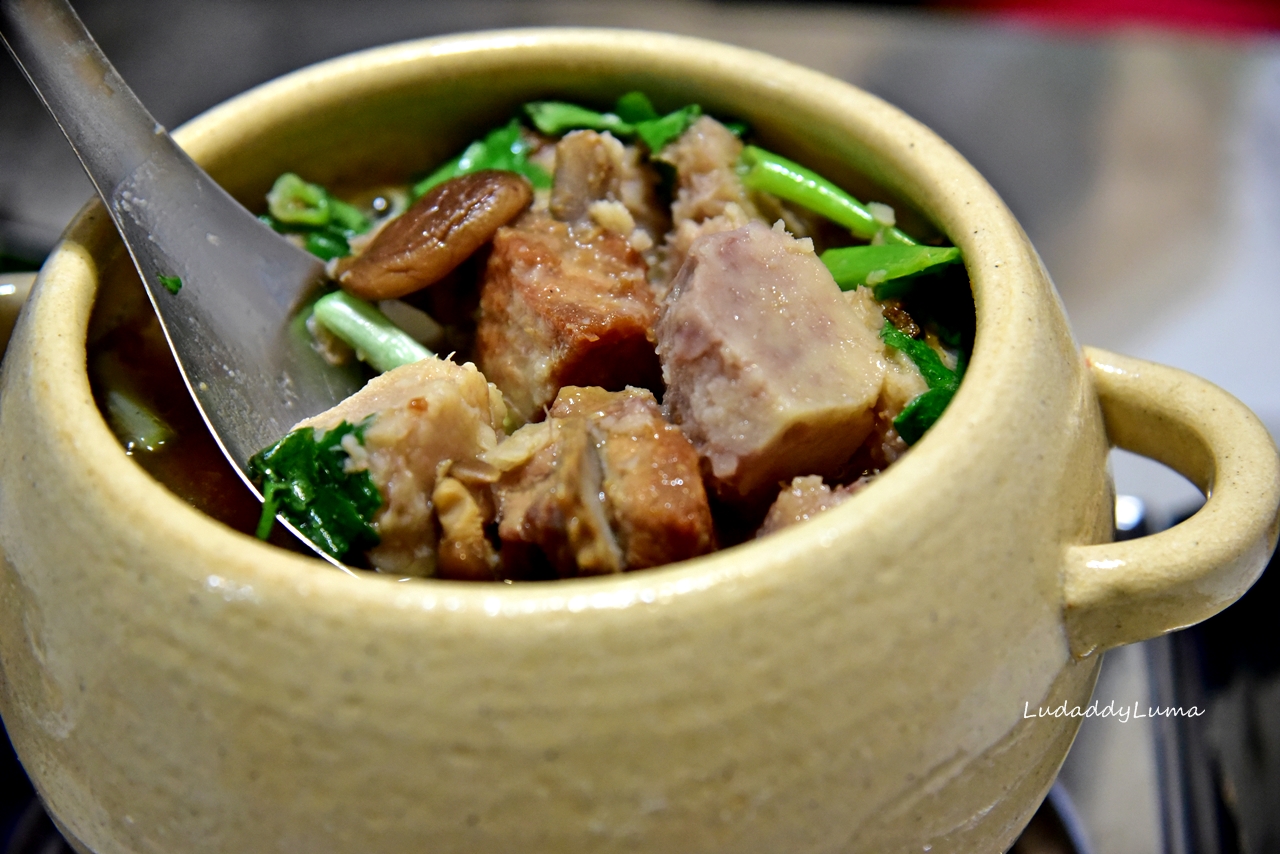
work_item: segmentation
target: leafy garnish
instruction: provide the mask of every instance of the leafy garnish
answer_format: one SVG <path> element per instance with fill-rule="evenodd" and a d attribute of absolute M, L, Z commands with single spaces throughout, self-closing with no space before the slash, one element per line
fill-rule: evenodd
<path fill-rule="evenodd" d="M 894 421 L 895 429 L 908 445 L 914 445 L 937 420 L 949 404 L 955 393 L 954 388 L 936 388 L 923 393 L 910 402 Z"/>
<path fill-rule="evenodd" d="M 159 282 L 170 294 L 175 295 L 181 290 L 183 284 L 180 276 L 172 276 L 158 275 L 157 278 Z"/>
<path fill-rule="evenodd" d="M 294 431 L 249 459 L 248 470 L 251 478 L 262 487 L 264 502 L 257 533 L 259 538 L 267 539 L 276 515 L 283 516 L 305 536 L 331 556 L 340 560 L 378 545 L 380 540 L 370 521 L 384 502 L 367 469 L 347 471 L 348 454 L 341 443 L 347 435 L 363 445 L 364 430 L 374 420 L 372 416 L 356 426 L 344 421 L 324 434 L 310 427 Z"/>
<path fill-rule="evenodd" d="M 657 152 L 682 134 L 702 112 L 698 104 L 687 105 L 664 116 L 659 114 L 643 92 L 633 91 L 620 96 L 613 113 L 602 113 L 570 103 L 553 101 L 532 102 L 525 105 L 524 110 L 536 128 L 544 134 L 558 136 L 570 130 L 585 129 L 608 131 L 621 138 L 639 137 L 652 152 Z"/>
<path fill-rule="evenodd" d="M 680 137 L 701 114 L 701 107 L 696 104 L 691 104 L 659 118 L 636 124 L 636 133 L 652 152 L 659 152 L 669 143 Z"/>
<path fill-rule="evenodd" d="M 489 133 L 481 140 L 472 143 L 459 155 L 414 185 L 411 190 L 412 199 L 420 198 L 440 183 L 460 175 L 491 169 L 515 172 L 524 176 L 536 188 L 547 188 L 551 186 L 551 177 L 544 169 L 527 159 L 535 144 L 527 136 L 519 120 L 515 118 L 508 124 Z"/>
<path fill-rule="evenodd" d="M 895 429 L 908 445 L 914 445 L 933 424 L 946 408 L 959 386 L 965 367 L 963 359 L 958 360 L 956 371 L 945 366 L 937 352 L 927 342 L 910 337 L 887 321 L 881 329 L 881 338 L 887 344 L 905 353 L 919 369 L 928 386 L 929 390 L 912 401 L 894 421 Z"/>
<path fill-rule="evenodd" d="M 835 248 L 823 252 L 820 258 L 830 271 L 842 290 L 848 291 L 860 286 L 871 286 L 877 301 L 900 296 L 909 280 L 915 276 L 936 271 L 942 267 L 960 260 L 960 250 L 954 247 L 913 246 L 885 244 Z"/>
<path fill-rule="evenodd" d="M 619 136 L 629 136 L 635 133 L 635 126 L 613 113 L 601 113 L 570 103 L 551 101 L 525 103 L 524 109 L 535 128 L 550 136 L 559 136 L 570 130 L 585 129 L 611 132 Z"/>
<path fill-rule="evenodd" d="M 304 246 L 307 251 L 325 261 L 351 254 L 350 244 L 344 235 L 334 233 L 328 229 L 306 233 Z"/>
<path fill-rule="evenodd" d="M 630 91 L 619 97 L 615 105 L 615 112 L 621 119 L 634 125 L 643 122 L 657 120 L 660 116 L 645 93 L 638 91 Z"/>

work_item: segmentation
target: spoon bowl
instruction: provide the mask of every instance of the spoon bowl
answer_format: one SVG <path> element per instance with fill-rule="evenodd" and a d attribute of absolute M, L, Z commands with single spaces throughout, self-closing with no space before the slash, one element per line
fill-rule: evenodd
<path fill-rule="evenodd" d="M 324 279 L 323 262 L 280 237 L 236 201 L 187 156 L 128 88 L 65 0 L 0 0 L 0 37 L 66 135 L 99 193 L 137 268 L 192 397 L 221 449 L 256 495 L 261 497 L 245 470 L 251 456 L 289 431 L 297 422 L 329 408 L 360 387 L 357 371 L 334 368 L 317 353 L 305 328 L 296 320 L 300 309 L 318 293 Z"/>

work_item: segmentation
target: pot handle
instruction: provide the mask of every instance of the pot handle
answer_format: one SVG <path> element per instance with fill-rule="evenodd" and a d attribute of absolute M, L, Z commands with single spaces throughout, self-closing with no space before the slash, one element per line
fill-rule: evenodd
<path fill-rule="evenodd" d="M 1065 621 L 1073 654 L 1078 657 L 1173 631 L 1206 619 L 1236 601 L 1260 575 L 1275 548 L 1280 521 L 1280 458 L 1268 431 L 1251 411 L 1224 390 L 1186 372 L 1092 348 L 1083 348 L 1110 440 L 1114 445 L 1161 462 L 1190 479 L 1208 498 L 1191 518 L 1161 533 L 1122 542 L 1069 547 L 1064 568 Z"/>

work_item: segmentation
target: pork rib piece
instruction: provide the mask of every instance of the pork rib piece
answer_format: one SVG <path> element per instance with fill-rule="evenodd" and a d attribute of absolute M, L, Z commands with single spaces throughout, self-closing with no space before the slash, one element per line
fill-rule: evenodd
<path fill-rule="evenodd" d="M 809 519 L 825 511 L 841 504 L 870 482 L 870 478 L 861 478 L 850 485 L 831 487 L 823 482 L 821 477 L 814 475 L 795 477 L 789 485 L 781 490 L 771 506 L 761 526 L 755 534 L 758 538 Z"/>
<path fill-rule="evenodd" d="M 701 481 L 697 455 L 679 429 L 667 423 L 650 391 L 631 388 L 616 393 L 597 388 L 566 387 L 560 392 L 545 422 L 524 426 L 486 458 L 504 472 L 494 487 L 506 571 L 520 576 L 521 564 L 543 556 L 559 577 L 610 573 L 672 563 L 710 551 L 716 546 L 707 496 Z"/>
<path fill-rule="evenodd" d="M 476 462 L 483 453 L 496 447 L 499 428 L 506 414 L 501 397 L 473 365 L 431 358 L 397 368 L 370 380 L 363 389 L 332 408 L 297 426 L 328 430 L 344 421 L 355 424 L 374 414 L 375 419 L 365 428 L 363 446 L 353 439 L 344 443 L 352 469 L 367 469 L 384 502 L 372 522 L 382 542 L 367 554 L 374 567 L 385 572 L 418 576 L 437 575 L 437 521 L 433 494 L 446 474 L 459 481 L 484 468 Z M 451 555 L 468 549 L 452 545 L 447 551 Z M 446 525 L 446 536 L 462 527 Z M 471 549 L 483 549 L 483 544 L 475 543 Z"/>
<path fill-rule="evenodd" d="M 678 274 L 657 327 L 659 353 L 667 387 L 664 406 L 688 436 L 703 459 L 717 493 L 728 502 L 759 505 L 773 497 L 780 483 L 805 474 L 836 476 L 869 434 L 885 374 L 884 349 L 874 331 L 855 314 L 807 240 L 796 240 L 780 228 L 753 222 L 739 229 L 698 237 Z"/>
<path fill-rule="evenodd" d="M 664 246 L 665 259 L 655 272 L 658 286 L 669 283 L 683 263 L 694 240 L 703 235 L 735 229 L 762 217 L 736 170 L 744 146 L 735 134 L 714 118 L 704 115 L 699 118 L 675 141 L 663 149 L 658 159 L 674 167 L 676 174 L 676 194 L 672 204 L 672 230 L 667 234 Z"/>
<path fill-rule="evenodd" d="M 628 385 L 656 386 L 660 373 L 652 338 L 657 312 L 655 297 L 646 282 L 646 262 L 622 235 L 593 225 L 570 226 L 543 213 L 529 213 L 514 226 L 498 230 L 481 287 L 481 313 L 477 328 L 476 357 L 482 371 L 503 392 L 520 418 L 536 421 L 564 385 L 596 385 L 616 391 Z"/>
<path fill-rule="evenodd" d="M 625 146 L 610 134 L 586 129 L 567 133 L 556 145 L 554 182 L 549 202 L 549 210 L 556 219 L 571 223 L 594 223 L 623 235 L 641 252 L 649 247 L 669 226 L 670 218 L 658 198 L 657 189 L 660 179 L 654 167 L 643 163 L 636 146 Z"/>

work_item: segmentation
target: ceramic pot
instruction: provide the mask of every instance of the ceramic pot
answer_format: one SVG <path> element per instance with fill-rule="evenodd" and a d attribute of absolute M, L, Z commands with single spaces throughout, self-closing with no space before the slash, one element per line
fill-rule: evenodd
<path fill-rule="evenodd" d="M 118 245 L 100 205 L 87 206 L 43 270 L 7 353 L 0 410 L 0 708 L 16 749 L 54 816 L 83 851 L 464 852 L 566 851 L 805 852 L 1001 851 L 1016 835 L 1049 787 L 1081 719 L 1036 712 L 1087 704 L 1103 650 L 1188 625 L 1225 607 L 1251 585 L 1275 543 L 1280 486 L 1275 449 L 1260 422 L 1225 392 L 1177 371 L 1077 347 L 1038 255 L 997 195 L 953 149 L 903 113 L 843 83 L 755 52 L 675 37 L 616 31 L 535 30 L 453 37 L 382 48 L 318 65 L 249 92 L 189 123 L 176 137 L 235 195 L 253 201 L 287 168 L 324 182 L 402 178 L 440 162 L 524 101 L 549 95 L 597 103 L 642 88 L 662 106 L 698 102 L 711 113 L 746 119 L 762 143 L 854 187 L 869 178 L 923 213 L 964 252 L 977 306 L 977 333 L 970 371 L 945 417 L 885 476 L 842 506 L 767 539 L 673 566 L 616 577 L 508 586 L 349 576 L 226 529 L 170 495 L 125 456 L 94 406 L 86 376 L 84 339 L 99 272 Z M 1158 536 L 1111 545 L 1113 495 L 1105 457 L 1112 442 L 1168 463 L 1213 493 L 1194 518 Z"/>

